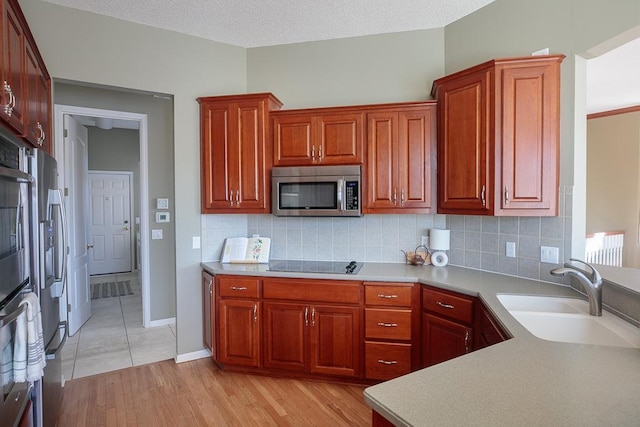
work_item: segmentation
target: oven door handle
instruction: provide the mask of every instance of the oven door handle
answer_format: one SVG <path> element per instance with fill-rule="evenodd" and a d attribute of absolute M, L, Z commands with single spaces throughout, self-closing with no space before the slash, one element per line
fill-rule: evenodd
<path fill-rule="evenodd" d="M 24 305 L 20 305 L 18 309 L 17 309 L 11 313 L 1 318 L 0 319 L 0 329 L 3 328 L 13 322 L 24 312 L 26 308 L 26 304 L 22 304 Z"/>
<path fill-rule="evenodd" d="M 13 179 L 19 182 L 24 182 L 29 183 L 34 182 L 34 178 L 30 175 L 26 173 L 19 170 L 5 167 L 0 165 L 0 177 L 4 177 Z"/>

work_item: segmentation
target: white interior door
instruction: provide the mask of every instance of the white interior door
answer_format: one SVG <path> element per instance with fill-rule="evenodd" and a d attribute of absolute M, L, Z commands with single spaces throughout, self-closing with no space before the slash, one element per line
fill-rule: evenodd
<path fill-rule="evenodd" d="M 64 115 L 64 128 L 67 132 L 64 141 L 64 163 L 65 183 L 68 193 L 65 202 L 69 228 L 68 287 L 68 311 L 69 335 L 74 335 L 91 316 L 91 297 L 89 280 L 87 235 L 88 201 L 88 130 L 70 115 Z"/>
<path fill-rule="evenodd" d="M 131 250 L 131 226 L 130 222 L 131 196 L 131 174 L 127 172 L 89 172 L 89 194 L 90 199 L 89 210 L 90 223 L 89 228 L 92 249 L 90 253 L 89 270 L 91 275 L 127 272 L 132 271 Z"/>

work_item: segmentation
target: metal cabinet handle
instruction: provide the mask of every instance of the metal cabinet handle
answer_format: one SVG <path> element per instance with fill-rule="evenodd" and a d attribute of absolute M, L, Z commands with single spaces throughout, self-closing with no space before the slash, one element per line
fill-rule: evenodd
<path fill-rule="evenodd" d="M 257 303 L 255 303 L 254 305 L 253 314 L 253 318 L 255 324 L 257 321 Z"/>
<path fill-rule="evenodd" d="M 486 187 L 487 186 L 483 185 L 481 191 L 481 198 L 482 206 L 485 207 L 486 205 L 485 192 L 486 194 Z"/>
<path fill-rule="evenodd" d="M 391 299 L 398 298 L 398 296 L 396 295 L 392 295 L 378 294 L 377 297 L 387 299 Z"/>
<path fill-rule="evenodd" d="M 390 323 L 378 322 L 377 325 L 383 327 L 396 327 L 399 325 L 396 323 Z"/>
<path fill-rule="evenodd" d="M 404 206 L 405 204 L 405 189 L 403 188 L 401 192 L 401 206 Z"/>
<path fill-rule="evenodd" d="M 312 162 L 315 162 L 315 146 L 312 146 Z"/>
<path fill-rule="evenodd" d="M 309 325 L 308 316 L 308 307 L 305 307 L 304 316 L 305 322 L 305 326 L 308 326 Z"/>
<path fill-rule="evenodd" d="M 42 146 L 45 140 L 46 136 L 42 125 L 38 120 L 36 128 L 40 131 L 40 135 L 37 140 L 37 143 L 41 146 Z"/>
<path fill-rule="evenodd" d="M 230 206 L 233 207 L 234 205 L 233 190 L 230 190 L 229 197 L 230 202 Z"/>
<path fill-rule="evenodd" d="M 394 365 L 398 363 L 398 362 L 394 360 L 392 361 L 387 361 L 382 359 L 378 359 L 377 363 L 388 365 Z"/>
<path fill-rule="evenodd" d="M 236 197 L 235 195 L 236 202 L 236 206 L 237 208 L 240 204 L 240 199 L 239 190 L 236 190 Z"/>
<path fill-rule="evenodd" d="M 9 102 L 3 106 L 4 112 L 10 117 L 11 117 L 13 108 L 15 105 L 15 99 L 10 86 L 6 80 L 5 79 L 3 87 L 5 94 L 9 94 Z"/>
<path fill-rule="evenodd" d="M 242 291 L 247 290 L 247 287 L 239 287 L 233 286 L 229 289 L 237 291 Z"/>
<path fill-rule="evenodd" d="M 312 326 L 315 326 L 315 308 L 313 308 L 312 311 L 312 317 L 311 315 L 312 321 Z"/>
<path fill-rule="evenodd" d="M 208 282 L 208 286 L 210 295 L 213 295 L 213 279 L 210 279 Z"/>
<path fill-rule="evenodd" d="M 465 352 L 468 353 L 469 353 L 469 341 L 470 335 L 468 329 L 465 333 Z"/>
<path fill-rule="evenodd" d="M 443 303 L 439 301 L 437 301 L 436 304 L 441 307 L 448 309 L 454 309 L 455 307 L 454 305 L 448 304 Z"/>
<path fill-rule="evenodd" d="M 509 191 L 508 186 L 505 186 L 505 204 L 508 205 L 509 203 Z"/>
<path fill-rule="evenodd" d="M 397 203 L 397 192 L 396 188 L 394 188 L 393 197 L 393 201 L 394 207 Z"/>
<path fill-rule="evenodd" d="M 321 162 L 322 160 L 322 146 L 319 146 L 318 149 L 318 162 Z"/>

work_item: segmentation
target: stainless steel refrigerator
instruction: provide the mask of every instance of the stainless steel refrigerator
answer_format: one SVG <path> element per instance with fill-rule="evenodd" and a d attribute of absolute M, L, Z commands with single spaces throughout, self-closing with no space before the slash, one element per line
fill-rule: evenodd
<path fill-rule="evenodd" d="M 36 149 L 30 159 L 30 173 L 36 178 L 31 194 L 33 208 L 31 222 L 33 235 L 37 237 L 32 250 L 32 262 L 34 286 L 38 289 L 41 309 L 46 358 L 46 366 L 43 379 L 36 391 L 41 397 L 41 405 L 36 404 L 36 418 L 40 421 L 36 424 L 46 427 L 55 425 L 59 413 L 62 397 L 61 351 L 67 336 L 67 320 L 61 320 L 60 305 L 64 308 L 66 304 L 61 301 L 66 285 L 66 272 L 67 252 L 65 216 L 62 191 L 57 186 L 57 161 L 47 153 Z"/>

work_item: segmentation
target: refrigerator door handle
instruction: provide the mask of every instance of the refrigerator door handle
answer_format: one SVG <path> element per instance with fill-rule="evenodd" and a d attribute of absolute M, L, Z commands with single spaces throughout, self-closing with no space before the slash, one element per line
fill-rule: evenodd
<path fill-rule="evenodd" d="M 63 347 L 66 341 L 67 337 L 67 321 L 60 321 L 58 329 L 64 329 L 63 336 L 63 337 L 60 343 L 56 348 L 47 350 L 45 351 L 47 360 L 52 360 L 56 358 L 56 356 Z"/>
<path fill-rule="evenodd" d="M 59 197 L 59 204 L 61 224 L 61 231 L 63 240 L 62 249 L 62 257 L 61 255 L 62 263 L 61 279 L 62 281 L 62 290 L 60 296 L 64 295 L 65 289 L 67 282 L 67 257 L 68 251 L 67 246 L 68 242 L 67 241 L 66 218 L 66 214 L 63 202 L 63 192 L 61 188 L 57 190 Z M 66 332 L 66 326 L 65 329 Z"/>

